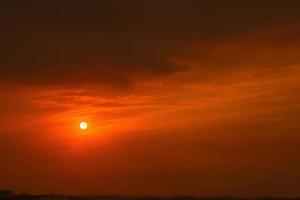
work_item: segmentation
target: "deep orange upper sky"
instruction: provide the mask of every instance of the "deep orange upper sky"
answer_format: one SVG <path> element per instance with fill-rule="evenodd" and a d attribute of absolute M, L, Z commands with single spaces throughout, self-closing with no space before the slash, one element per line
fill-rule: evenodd
<path fill-rule="evenodd" d="M 225 195 L 250 196 L 299 196 L 300 174 L 300 23 L 300 0 L 267 1 L 255 0 L 236 1 L 232 0 L 208 0 L 204 1 L 190 0 L 167 0 L 163 1 L 141 0 L 132 1 L 60 0 L 29 1 L 3 0 L 0 4 L 0 155 L 0 188 L 9 188 L 18 192 L 41 193 L 141 195 L 176 195 L 180 194 L 212 196 Z M 89 127 L 87 131 L 81 131 L 78 124 L 82 121 L 88 121 Z"/>

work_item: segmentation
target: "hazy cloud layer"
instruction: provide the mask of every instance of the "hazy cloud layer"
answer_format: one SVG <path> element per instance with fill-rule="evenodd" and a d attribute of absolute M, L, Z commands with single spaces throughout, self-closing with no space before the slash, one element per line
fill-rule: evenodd
<path fill-rule="evenodd" d="M 215 79 L 218 74 L 229 73 L 233 70 L 239 70 L 248 67 L 256 67 L 257 62 L 263 61 L 262 65 L 279 65 L 298 62 L 299 53 L 294 51 L 299 46 L 299 13 L 300 3 L 296 1 L 274 1 L 270 2 L 252 1 L 245 2 L 235 1 L 184 1 L 128 1 L 124 2 L 116 1 L 67 1 L 63 1 L 3 1 L 1 7 L 1 49 L 0 76 L 2 81 L 18 84 L 70 86 L 75 85 L 103 85 L 123 87 L 134 83 L 163 77 L 177 72 L 188 71 L 192 67 L 201 73 L 199 80 Z M 271 61 L 275 55 L 277 61 Z"/>

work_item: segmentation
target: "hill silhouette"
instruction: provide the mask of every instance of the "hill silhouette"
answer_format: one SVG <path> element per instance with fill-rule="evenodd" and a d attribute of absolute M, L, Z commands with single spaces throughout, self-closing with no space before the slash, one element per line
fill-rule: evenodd
<path fill-rule="evenodd" d="M 110 195 L 88 196 L 63 195 L 49 194 L 36 195 L 32 194 L 14 194 L 14 192 L 10 190 L 1 190 L 0 188 L 0 200 L 300 200 L 300 197 L 293 198 L 279 197 L 266 197 L 250 198 L 228 197 L 223 196 L 219 197 L 208 197 L 186 196 L 174 196 L 170 197 L 156 196 L 126 196 Z"/>

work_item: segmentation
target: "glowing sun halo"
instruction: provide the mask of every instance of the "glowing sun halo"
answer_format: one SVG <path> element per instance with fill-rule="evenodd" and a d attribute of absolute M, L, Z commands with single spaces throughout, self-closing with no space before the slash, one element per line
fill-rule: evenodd
<path fill-rule="evenodd" d="M 84 122 L 84 121 L 79 124 L 81 125 L 79 125 L 81 130 L 85 130 L 89 127 L 88 126 L 87 122 Z"/>

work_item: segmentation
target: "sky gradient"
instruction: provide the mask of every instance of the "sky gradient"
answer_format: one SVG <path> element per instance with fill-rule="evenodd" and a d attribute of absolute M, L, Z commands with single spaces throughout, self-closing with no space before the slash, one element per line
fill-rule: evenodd
<path fill-rule="evenodd" d="M 152 1 L 148 0 L 110 1 L 32 0 L 28 1 L 4 0 L 0 2 L 0 45 L 0 188 L 10 188 L 18 192 L 80 194 L 154 195 L 196 195 L 213 196 L 226 195 L 249 196 L 300 196 L 300 190 L 300 36 L 300 1 L 295 0 L 269 1 L 247 0 L 243 1 L 233 0 L 216 1 L 178 0 Z M 88 121 L 89 127 L 87 131 L 81 131 L 78 124 L 82 121 Z"/>

